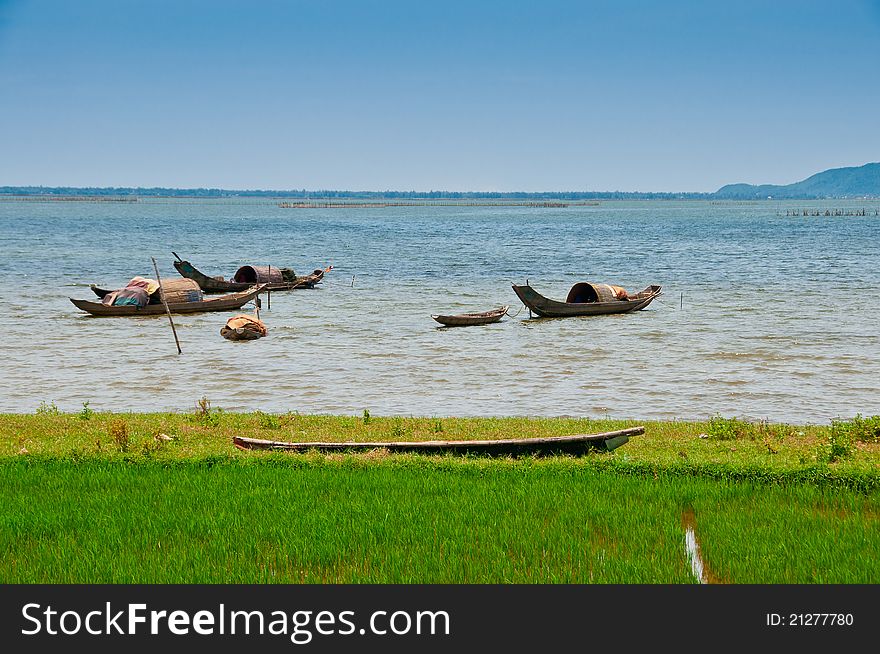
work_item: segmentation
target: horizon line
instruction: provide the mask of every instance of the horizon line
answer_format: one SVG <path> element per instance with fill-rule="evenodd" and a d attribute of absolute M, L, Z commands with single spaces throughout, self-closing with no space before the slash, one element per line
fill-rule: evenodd
<path fill-rule="evenodd" d="M 530 191 L 513 189 L 503 190 L 473 189 L 432 189 L 428 190 L 387 188 L 383 189 L 351 189 L 326 187 L 310 189 L 304 188 L 275 189 L 271 188 L 227 188 L 219 186 L 170 186 L 152 185 L 148 186 L 140 185 L 108 185 L 102 186 L 90 185 L 32 184 L 6 184 L 0 186 L 0 190 L 17 188 L 26 189 L 44 188 L 49 189 L 82 189 L 105 190 L 115 189 L 138 190 L 204 190 L 238 192 L 315 192 L 319 191 L 373 193 L 391 192 L 396 193 L 438 193 L 442 192 L 461 193 L 586 193 L 609 192 L 632 193 L 712 193 L 716 191 L 694 191 L 624 190 L 620 189 L 608 190 L 543 189 Z"/>

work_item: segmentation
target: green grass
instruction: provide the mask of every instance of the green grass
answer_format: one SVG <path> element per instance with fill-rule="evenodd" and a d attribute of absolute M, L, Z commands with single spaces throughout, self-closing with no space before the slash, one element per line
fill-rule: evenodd
<path fill-rule="evenodd" d="M 734 426 L 719 430 L 717 417 L 707 422 L 667 422 L 549 418 L 433 418 L 377 417 L 252 413 L 228 413 L 208 406 L 193 413 L 110 413 L 89 411 L 84 414 L 64 414 L 49 410 L 35 414 L 0 414 L 0 456 L 17 456 L 23 450 L 32 455 L 121 457 L 139 453 L 162 459 L 199 458 L 212 455 L 254 456 L 236 451 L 230 443 L 234 434 L 274 440 L 320 441 L 447 440 L 556 436 L 606 431 L 639 425 L 646 426 L 646 434 L 635 437 L 612 456 L 631 462 L 665 466 L 682 464 L 746 466 L 774 470 L 796 470 L 831 463 L 836 471 L 876 473 L 880 470 L 880 439 L 860 438 L 872 418 L 815 426 L 788 426 L 727 419 Z M 828 452 L 833 438 L 846 439 L 848 450 L 830 462 Z M 175 439 L 164 444 L 155 441 L 158 434 L 165 434 Z M 120 447 L 119 439 L 127 437 L 127 445 Z"/>
<path fill-rule="evenodd" d="M 703 558 L 715 581 L 734 583 L 878 583 L 880 570 L 880 452 L 871 418 L 807 427 L 743 423 L 644 423 L 568 419 L 347 417 L 225 413 L 205 405 L 194 414 L 113 414 L 90 411 L 64 415 L 48 406 L 35 415 L 0 415 L 0 582 L 11 583 L 693 583 L 685 548 L 683 515 L 693 513 Z M 232 435 L 298 440 L 474 439 L 545 436 L 604 431 L 643 423 L 648 430 L 611 454 L 521 460 L 387 454 L 381 450 L 363 454 L 302 455 L 237 451 L 231 444 Z M 836 438 L 846 438 L 848 450 L 833 460 L 824 454 Z"/>
<path fill-rule="evenodd" d="M 412 456 L 373 461 L 353 456 L 337 458 L 275 455 L 258 460 L 210 459 L 203 461 L 127 463 L 123 461 L 23 458 L 0 461 L 0 485 L 5 490 L 0 518 L 0 578 L 6 583 L 234 583 L 365 582 L 388 583 L 692 583 L 681 524 L 683 511 L 694 510 L 703 554 L 714 575 L 722 581 L 745 583 L 871 583 L 880 578 L 880 500 L 857 491 L 801 485 L 767 485 L 661 474 L 653 476 L 623 475 L 568 458 L 514 461 L 423 459 Z"/>

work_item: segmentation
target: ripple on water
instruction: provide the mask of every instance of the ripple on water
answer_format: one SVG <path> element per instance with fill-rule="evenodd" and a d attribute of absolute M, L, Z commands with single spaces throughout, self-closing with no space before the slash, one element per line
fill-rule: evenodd
<path fill-rule="evenodd" d="M 43 400 L 63 405 L 87 400 L 93 408 L 125 406 L 134 410 L 165 408 L 189 410 L 203 393 L 224 408 L 357 414 L 364 410 L 430 415 L 560 415 L 578 406 L 577 415 L 630 414 L 642 418 L 703 418 L 718 412 L 797 422 L 821 422 L 834 415 L 879 413 L 880 341 L 871 307 L 856 304 L 841 312 L 839 301 L 856 279 L 860 288 L 877 288 L 880 274 L 868 244 L 880 230 L 880 218 L 835 223 L 833 231 L 818 223 L 808 232 L 791 230 L 791 222 L 775 220 L 776 203 L 723 207 L 702 203 L 605 203 L 554 214 L 552 222 L 525 208 L 421 208 L 382 213 L 354 209 L 295 220 L 272 205 L 245 202 L 201 204 L 195 201 L 160 205 L 52 207 L 29 203 L 0 203 L 0 239 L 9 244 L 0 266 L 10 271 L 43 269 L 42 261 L 60 262 L 50 271 L 0 288 L 5 338 L 1 368 L 0 411 L 31 410 Z M 325 260 L 336 267 L 321 290 L 272 295 L 271 311 L 262 303 L 270 337 L 251 343 L 230 344 L 217 334 L 228 314 L 174 316 L 184 354 L 178 357 L 165 317 L 92 318 L 70 306 L 66 296 L 89 297 L 88 282 L 118 282 L 150 271 L 142 253 L 119 243 L 175 243 L 204 269 L 229 273 L 247 260 L 276 261 L 306 270 Z M 669 297 L 634 315 L 530 321 L 509 288 L 509 281 L 528 277 L 550 297 L 563 297 L 572 283 L 588 278 L 640 289 L 648 282 L 662 283 Z M 482 329 L 437 330 L 430 313 L 484 309 L 505 303 L 522 313 Z M 600 246 L 606 236 L 632 245 L 621 249 Z M 767 300 L 789 296 L 791 288 L 799 288 L 798 303 Z M 174 276 L 170 261 L 161 260 L 161 273 Z M 33 240 L 34 225 L 51 226 Z M 595 243 L 576 238 L 585 233 L 597 234 Z M 268 223 L 277 239 L 265 241 Z M 283 243 L 297 242 L 295 256 Z"/>

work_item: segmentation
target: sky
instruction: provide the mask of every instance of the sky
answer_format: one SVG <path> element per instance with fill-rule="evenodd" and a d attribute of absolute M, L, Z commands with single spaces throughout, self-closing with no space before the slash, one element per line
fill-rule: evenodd
<path fill-rule="evenodd" d="M 384 1 L 79 0 L 0 0 L 0 185 L 194 187 L 238 189 L 532 191 L 712 191 L 727 183 L 791 183 L 828 168 L 880 161 L 880 0 L 714 2 L 705 0 L 629 1 Z"/>

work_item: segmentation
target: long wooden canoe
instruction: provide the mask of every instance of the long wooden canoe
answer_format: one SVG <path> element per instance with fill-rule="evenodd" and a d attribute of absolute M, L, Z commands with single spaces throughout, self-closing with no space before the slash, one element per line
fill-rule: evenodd
<path fill-rule="evenodd" d="M 238 449 L 253 450 L 278 450 L 300 452 L 315 450 L 325 452 L 352 451 L 367 451 L 377 449 L 384 449 L 390 452 L 401 452 L 435 454 L 449 453 L 458 454 L 509 455 L 516 456 L 560 454 L 583 454 L 592 449 L 610 451 L 628 442 L 629 437 L 645 433 L 645 428 L 641 426 L 598 434 L 583 434 L 559 437 L 493 440 L 385 442 L 289 442 L 265 440 L 238 436 L 233 437 L 233 443 Z"/>
<path fill-rule="evenodd" d="M 433 319 L 445 326 L 461 326 L 482 325 L 499 322 L 510 307 L 506 305 L 489 311 L 476 313 L 467 313 L 451 315 L 431 315 Z"/>
<path fill-rule="evenodd" d="M 237 282 L 209 276 L 196 269 L 189 261 L 182 260 L 178 256 L 178 260 L 173 262 L 174 266 L 182 276 L 196 281 L 204 293 L 208 294 L 238 292 L 250 288 L 253 284 L 249 282 Z M 310 289 L 315 287 L 332 267 L 332 265 L 324 269 L 317 269 L 308 275 L 296 277 L 294 281 L 269 281 L 266 291 L 281 291 L 299 289 Z"/>
<path fill-rule="evenodd" d="M 529 284 L 522 286 L 512 285 L 513 290 L 528 309 L 535 314 L 542 317 L 555 317 L 588 316 L 623 313 L 642 309 L 648 306 L 652 300 L 661 294 L 661 287 L 657 285 L 652 285 L 633 295 L 629 295 L 627 299 L 601 299 L 597 301 L 579 302 L 564 302 L 548 298 L 535 291 Z"/>
<path fill-rule="evenodd" d="M 238 309 L 264 291 L 266 285 L 258 285 L 245 292 L 235 293 L 197 302 L 168 303 L 168 307 L 171 312 L 180 314 L 216 311 L 224 311 Z M 164 315 L 165 309 L 162 304 L 149 304 L 140 308 L 132 305 L 122 306 L 107 306 L 99 302 L 69 298 L 71 302 L 78 308 L 96 316 L 131 316 Z"/>

